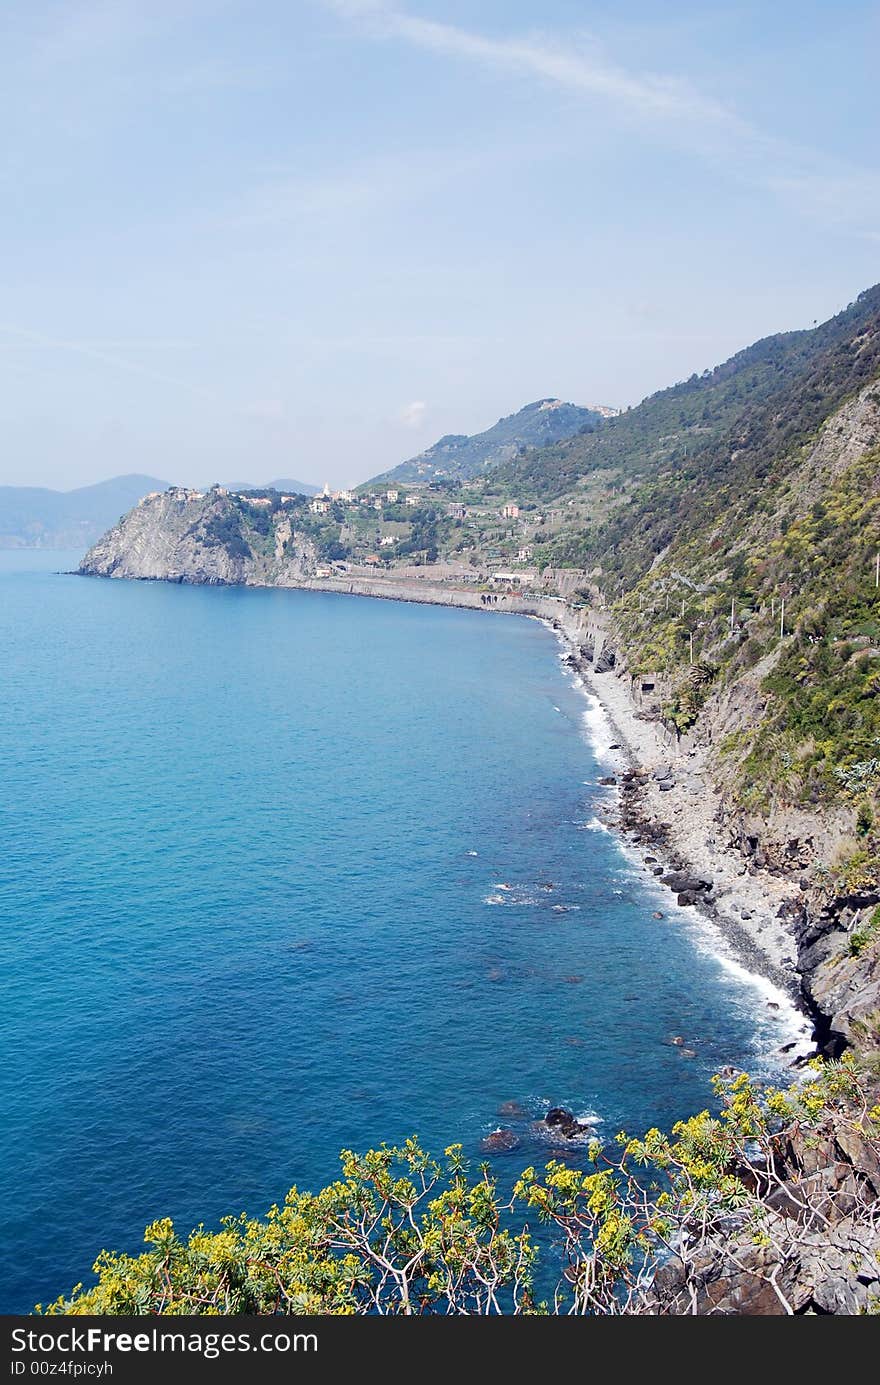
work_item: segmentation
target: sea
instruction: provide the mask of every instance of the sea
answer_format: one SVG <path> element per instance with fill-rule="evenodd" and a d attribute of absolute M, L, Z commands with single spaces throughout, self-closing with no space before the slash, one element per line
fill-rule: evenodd
<path fill-rule="evenodd" d="M 676 901 L 602 823 L 612 731 L 564 667 L 554 633 L 529 618 L 306 592 L 110 581 L 72 576 L 78 553 L 0 552 L 0 913 L 3 935 L 0 1174 L 3 1196 L 0 1312 L 26 1312 L 85 1281 L 101 1248 L 138 1251 L 147 1222 L 170 1215 L 181 1232 L 231 1213 L 261 1214 L 293 1185 L 316 1190 L 339 1172 L 338 1152 L 417 1137 L 434 1153 L 457 1141 L 478 1162 L 483 1139 L 499 1125 L 513 1129 L 520 1147 L 493 1160 L 501 1180 L 555 1152 L 533 1123 L 551 1105 L 567 1106 L 603 1138 L 671 1123 L 712 1103 L 711 1075 L 726 1064 L 790 1078 L 781 1048 L 803 1034 L 803 1021 L 778 990 L 740 965 L 708 922 Z"/>

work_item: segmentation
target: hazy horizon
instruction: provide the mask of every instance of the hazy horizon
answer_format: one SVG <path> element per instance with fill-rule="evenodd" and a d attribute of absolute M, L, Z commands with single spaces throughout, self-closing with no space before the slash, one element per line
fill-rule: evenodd
<path fill-rule="evenodd" d="M 133 471 L 200 485 L 222 477 L 260 481 L 285 475 L 316 484 L 356 484 L 419 452 L 448 432 L 473 434 L 542 396 L 621 408 L 721 361 L 760 337 L 827 319 L 880 277 L 880 177 L 876 169 L 875 59 L 880 13 L 868 0 L 765 6 L 746 0 L 720 10 L 681 0 L 663 8 L 628 0 L 613 9 L 585 0 L 488 0 L 477 9 L 458 0 L 269 0 L 257 10 L 240 0 L 12 0 L 1 19 L 4 120 L 0 165 L 7 189 L 0 355 L 4 370 L 1 483 L 67 490 Z"/>

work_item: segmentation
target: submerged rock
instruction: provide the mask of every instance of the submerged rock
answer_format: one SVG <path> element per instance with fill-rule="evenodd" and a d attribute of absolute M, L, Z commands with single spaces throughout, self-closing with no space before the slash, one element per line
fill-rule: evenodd
<path fill-rule="evenodd" d="M 520 1102 L 516 1100 L 508 1100 L 501 1103 L 497 1109 L 497 1114 L 502 1117 L 525 1119 L 528 1114 Z"/>
<path fill-rule="evenodd" d="M 510 1128 L 498 1128 L 486 1136 L 480 1143 L 481 1150 L 486 1153 L 507 1153 L 519 1148 L 520 1140 Z"/>

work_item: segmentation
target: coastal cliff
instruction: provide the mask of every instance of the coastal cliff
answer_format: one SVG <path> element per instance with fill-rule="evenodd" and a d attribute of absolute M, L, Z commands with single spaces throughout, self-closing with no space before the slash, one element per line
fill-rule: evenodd
<path fill-rule="evenodd" d="M 232 503 L 227 492 L 219 487 L 205 493 L 173 486 L 166 491 L 149 493 L 89 550 L 78 569 L 84 575 L 216 585 L 245 584 L 290 585 L 315 572 L 315 548 L 307 536 L 293 536 L 289 520 L 269 527 L 259 506 Z"/>

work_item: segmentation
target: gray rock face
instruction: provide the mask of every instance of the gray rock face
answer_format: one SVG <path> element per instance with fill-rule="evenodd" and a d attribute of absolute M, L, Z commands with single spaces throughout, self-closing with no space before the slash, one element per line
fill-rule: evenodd
<path fill-rule="evenodd" d="M 674 1253 L 658 1271 L 648 1296 L 649 1312 L 660 1315 L 689 1313 L 720 1316 L 814 1314 L 856 1315 L 866 1312 L 880 1291 L 880 1232 L 876 1216 L 880 1185 L 880 1165 L 874 1144 L 844 1121 L 825 1130 L 819 1137 L 797 1134 L 778 1143 L 773 1156 L 778 1185 L 764 1196 L 765 1216 L 761 1223 L 762 1237 L 756 1238 L 753 1229 L 718 1234 L 691 1255 Z"/>
<path fill-rule="evenodd" d="M 876 1056 L 880 1050 L 880 939 L 872 935 L 872 919 L 880 901 L 880 893 L 874 892 L 864 896 L 826 901 L 821 907 L 807 907 L 797 923 L 798 966 L 805 995 L 820 1018 L 820 1034 L 825 1052 L 835 1056 L 845 1047 L 851 1047 L 863 1054 Z M 860 935 L 864 941 L 861 948 L 855 945 Z"/>
<path fill-rule="evenodd" d="M 265 534 L 249 522 L 248 513 L 226 494 L 214 490 L 205 494 L 177 488 L 145 497 L 89 550 L 78 569 L 84 575 L 216 585 L 290 585 L 316 574 L 315 546 L 307 536 L 295 534 L 289 517 L 278 517 Z"/>

